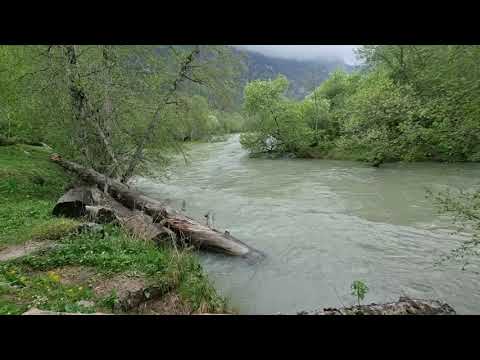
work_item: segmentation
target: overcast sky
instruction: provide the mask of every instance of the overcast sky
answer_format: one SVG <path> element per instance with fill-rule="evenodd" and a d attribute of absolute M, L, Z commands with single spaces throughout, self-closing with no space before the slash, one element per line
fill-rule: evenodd
<path fill-rule="evenodd" d="M 359 45 L 233 45 L 236 47 L 258 52 L 267 56 L 303 60 L 310 60 L 320 58 L 341 58 L 347 63 L 351 64 L 356 63 L 355 56 L 353 52 L 354 47 L 355 49 Z"/>

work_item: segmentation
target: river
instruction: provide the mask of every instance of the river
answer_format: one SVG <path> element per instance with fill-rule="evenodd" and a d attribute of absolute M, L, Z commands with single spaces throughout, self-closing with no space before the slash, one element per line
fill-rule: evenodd
<path fill-rule="evenodd" d="M 158 177 L 138 178 L 135 183 L 139 189 L 153 197 L 170 200 L 173 206 L 180 209 L 184 200 L 187 214 L 203 222 L 206 211 L 213 211 L 215 227 L 229 230 L 231 234 L 268 255 L 258 264 L 249 264 L 242 259 L 204 253 L 200 255 L 202 264 L 220 293 L 229 298 L 229 304 L 243 314 L 293 313 L 297 311 L 354 304 L 354 299 L 349 292 L 353 280 L 363 280 L 370 287 L 363 303 L 396 301 L 401 295 L 447 301 L 460 314 L 480 314 L 480 275 L 461 269 L 461 265 L 449 263 L 435 267 L 435 260 L 459 244 L 461 236 L 453 233 L 453 227 L 448 219 L 437 214 L 430 200 L 426 198 L 426 188 L 437 190 L 449 185 L 468 187 L 477 185 L 480 174 L 480 164 L 401 163 L 387 164 L 374 168 L 362 163 L 343 161 L 287 159 L 281 160 L 253 159 L 240 147 L 238 134 L 223 142 L 191 145 L 189 165 L 179 159 Z"/>

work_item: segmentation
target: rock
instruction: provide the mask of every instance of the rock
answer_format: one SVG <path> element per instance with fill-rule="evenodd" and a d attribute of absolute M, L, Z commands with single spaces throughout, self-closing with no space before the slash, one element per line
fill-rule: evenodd
<path fill-rule="evenodd" d="M 456 313 L 454 309 L 449 305 L 440 301 L 434 300 L 414 299 L 406 297 L 400 297 L 398 301 L 394 302 L 381 304 L 357 305 L 349 307 L 337 308 L 326 308 L 322 310 L 306 311 L 297 312 L 297 315 L 455 315 Z"/>

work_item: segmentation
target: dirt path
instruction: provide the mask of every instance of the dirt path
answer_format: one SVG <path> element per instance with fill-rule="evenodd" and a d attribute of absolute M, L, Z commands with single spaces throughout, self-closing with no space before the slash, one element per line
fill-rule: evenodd
<path fill-rule="evenodd" d="M 87 314 L 77 313 L 67 313 L 48 311 L 42 310 L 35 308 L 31 308 L 31 309 L 21 315 L 111 315 L 113 314 L 105 313 L 91 313 Z"/>
<path fill-rule="evenodd" d="M 28 242 L 24 244 L 10 246 L 0 251 L 0 262 L 14 259 L 31 254 L 40 250 L 45 249 L 52 246 L 52 242 L 45 241 L 43 242 Z"/>

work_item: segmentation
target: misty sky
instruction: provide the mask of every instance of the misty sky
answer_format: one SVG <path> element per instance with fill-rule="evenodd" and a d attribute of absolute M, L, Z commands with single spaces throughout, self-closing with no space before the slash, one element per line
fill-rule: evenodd
<path fill-rule="evenodd" d="M 342 59 L 349 64 L 354 64 L 356 61 L 353 51 L 359 45 L 234 45 L 235 47 L 261 53 L 267 56 L 301 60 L 311 60 L 321 58 L 338 58 Z"/>

